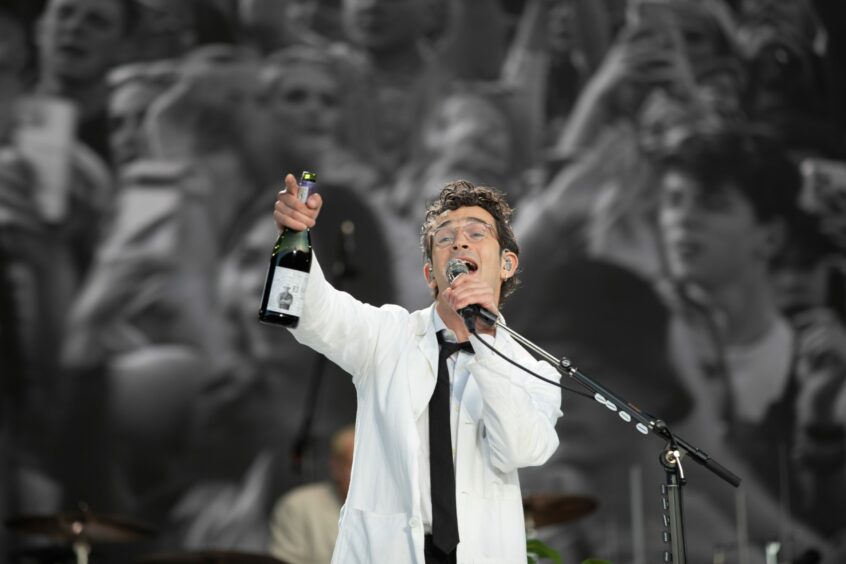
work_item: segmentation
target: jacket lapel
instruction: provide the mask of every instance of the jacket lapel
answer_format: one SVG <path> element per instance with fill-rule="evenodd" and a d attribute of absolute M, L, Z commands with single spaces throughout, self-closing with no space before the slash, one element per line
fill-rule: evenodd
<path fill-rule="evenodd" d="M 418 313 L 413 338 L 417 340 L 417 346 L 411 354 L 423 356 L 426 362 L 420 362 L 420 358 L 409 358 L 409 382 L 413 412 L 416 421 L 427 407 L 434 389 L 437 376 L 438 346 L 433 321 L 433 306 Z M 421 370 L 414 367 L 429 368 Z"/>

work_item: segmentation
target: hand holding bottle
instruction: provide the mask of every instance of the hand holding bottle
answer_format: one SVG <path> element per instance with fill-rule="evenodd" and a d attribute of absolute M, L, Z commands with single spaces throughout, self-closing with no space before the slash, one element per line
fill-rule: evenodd
<path fill-rule="evenodd" d="M 303 310 L 312 258 L 312 249 L 310 228 L 315 226 L 322 202 L 318 195 L 310 192 L 316 188 L 317 174 L 304 170 L 298 183 L 290 173 L 285 177 L 285 189 L 279 192 L 275 206 L 274 217 L 280 232 L 272 251 L 259 313 L 259 321 L 294 328 L 298 325 Z"/>
<path fill-rule="evenodd" d="M 296 231 L 303 231 L 314 227 L 323 202 L 321 196 L 315 193 L 309 195 L 305 203 L 299 201 L 299 187 L 296 179 L 291 173 L 285 177 L 285 189 L 278 193 L 274 209 L 274 217 L 277 227 L 281 231 L 286 228 L 292 229 Z"/>

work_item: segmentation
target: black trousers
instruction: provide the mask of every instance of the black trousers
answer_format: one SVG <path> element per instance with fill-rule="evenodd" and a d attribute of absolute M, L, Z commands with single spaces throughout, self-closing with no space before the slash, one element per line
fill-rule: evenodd
<path fill-rule="evenodd" d="M 424 548 L 425 564 L 456 564 L 456 549 L 447 554 L 443 552 L 433 544 L 431 533 L 424 536 Z"/>

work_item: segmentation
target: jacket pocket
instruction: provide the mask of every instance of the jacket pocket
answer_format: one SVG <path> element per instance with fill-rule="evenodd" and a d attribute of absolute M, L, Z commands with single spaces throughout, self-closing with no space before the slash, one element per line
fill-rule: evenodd
<path fill-rule="evenodd" d="M 369 512 L 346 506 L 333 563 L 355 563 L 368 564 L 376 562 L 388 562 L 400 564 L 415 562 L 412 535 L 411 519 L 405 513 L 383 514 Z"/>

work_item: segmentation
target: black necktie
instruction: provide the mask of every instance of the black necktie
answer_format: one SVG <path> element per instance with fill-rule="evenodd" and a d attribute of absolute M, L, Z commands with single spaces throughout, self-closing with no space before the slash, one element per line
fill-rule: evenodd
<path fill-rule="evenodd" d="M 440 331 L 437 336 L 440 347 L 437 382 L 429 404 L 430 477 L 431 483 L 432 523 L 432 543 L 445 553 L 453 552 L 459 541 L 456 508 L 456 490 L 451 438 L 450 395 L 450 383 L 447 358 L 460 350 L 472 353 L 473 349 L 469 342 L 457 343 L 445 341 Z"/>

